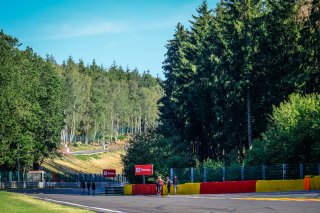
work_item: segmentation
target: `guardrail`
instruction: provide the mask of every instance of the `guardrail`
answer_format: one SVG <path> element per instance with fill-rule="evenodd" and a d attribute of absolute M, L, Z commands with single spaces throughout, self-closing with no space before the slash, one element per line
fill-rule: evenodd
<path fill-rule="evenodd" d="M 189 183 L 179 184 L 177 188 L 177 194 L 180 195 L 203 194 L 230 194 L 235 193 L 270 192 L 300 191 L 305 190 L 320 190 L 320 176 L 307 176 L 303 179 L 293 180 L 263 180 L 241 181 L 210 182 Z M 124 187 L 124 195 L 156 195 L 156 184 L 126 184 Z M 162 189 L 162 195 L 168 195 L 168 190 L 165 184 Z M 171 188 L 171 195 L 174 191 L 172 185 Z"/>
<path fill-rule="evenodd" d="M 5 189 L 32 188 L 80 188 L 80 182 L 28 182 L 9 181 L 5 182 L 0 182 L 0 189 Z M 111 187 L 119 186 L 123 186 L 123 183 L 102 182 L 96 182 L 96 187 L 98 188 Z"/>
<path fill-rule="evenodd" d="M 31 172 L 6 171 L 0 171 L 0 182 L 79 182 L 83 181 L 88 182 L 86 181 L 95 182 L 117 182 L 124 183 L 128 182 L 124 175 L 121 174 L 117 174 L 115 178 L 109 178 L 105 177 L 101 174 L 76 173 L 63 173 L 47 171 L 43 171 L 43 173 L 40 177 L 39 174 L 37 174 L 42 171 L 37 171 L 38 173 L 33 172 L 34 174 L 30 174 Z"/>

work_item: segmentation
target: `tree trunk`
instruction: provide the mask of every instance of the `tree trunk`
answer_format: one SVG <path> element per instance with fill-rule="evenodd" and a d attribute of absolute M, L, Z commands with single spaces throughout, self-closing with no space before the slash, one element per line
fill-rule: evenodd
<path fill-rule="evenodd" d="M 96 137 L 97 131 L 98 126 L 96 121 L 95 120 L 95 124 L 93 138 L 93 145 L 96 141 Z"/>
<path fill-rule="evenodd" d="M 252 119 L 251 102 L 251 94 L 249 86 L 247 89 L 247 120 L 248 136 L 248 148 L 251 149 L 252 143 L 252 122 L 251 117 Z"/>
<path fill-rule="evenodd" d="M 110 142 L 112 142 L 114 129 L 114 117 L 111 113 L 111 125 L 110 138 Z"/>
<path fill-rule="evenodd" d="M 89 129 L 87 126 L 85 129 L 85 144 L 88 144 L 89 142 Z"/>
<path fill-rule="evenodd" d="M 72 142 L 74 138 L 75 134 L 76 125 L 76 121 L 75 108 L 75 104 L 73 108 L 74 108 L 73 114 L 72 125 L 70 133 L 70 142 Z"/>

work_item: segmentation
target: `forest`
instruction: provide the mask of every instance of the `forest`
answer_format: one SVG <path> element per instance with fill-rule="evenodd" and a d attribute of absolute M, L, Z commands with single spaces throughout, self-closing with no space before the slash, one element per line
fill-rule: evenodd
<path fill-rule="evenodd" d="M 1 30 L 0 37 L 0 169 L 23 169 L 38 168 L 44 159 L 54 154 L 56 150 L 73 142 L 99 143 L 105 146 L 125 135 L 130 135 L 126 153 L 122 158 L 125 174 L 130 180 L 134 180 L 134 164 L 154 164 L 155 174 L 167 174 L 170 168 L 179 168 L 209 164 L 228 165 L 232 164 L 251 165 L 309 162 L 319 162 L 320 146 L 320 0 L 315 0 L 223 0 L 218 3 L 214 9 L 210 9 L 206 0 L 195 10 L 195 15 L 191 15 L 190 25 L 186 28 L 182 23 L 177 24 L 173 36 L 167 41 L 163 64 L 165 79 L 154 78 L 148 71 L 141 73 L 136 69 L 124 68 L 114 62 L 108 69 L 94 61 L 87 65 L 81 60 L 75 62 L 71 56 L 59 65 L 52 56 L 40 57 L 29 46 L 23 51 L 18 40 Z"/>
<path fill-rule="evenodd" d="M 163 96 L 163 91 L 160 85 L 160 80 L 150 75 L 148 71 L 141 74 L 137 69 L 122 68 L 114 62 L 108 69 L 98 65 L 94 61 L 86 66 L 82 60 L 76 62 L 70 57 L 61 64 L 56 63 L 52 55 L 43 58 L 38 55 L 29 47 L 21 51 L 19 40 L 0 31 L 0 38 L 0 152 L 0 169 L 18 169 L 18 157 L 21 170 L 27 170 L 31 168 L 37 169 L 46 157 L 54 155 L 59 148 L 72 142 L 99 143 L 105 146 L 110 142 L 118 140 L 119 136 L 130 134 L 145 132 L 157 126 L 159 113 L 156 102 Z"/>
<path fill-rule="evenodd" d="M 320 154 L 320 128 L 319 124 L 320 102 L 319 98 L 320 84 L 320 0 L 299 1 L 259 0 L 224 0 L 219 2 L 214 10 L 209 8 L 205 0 L 196 10 L 196 14 L 191 16 L 190 28 L 178 23 L 173 36 L 166 44 L 167 50 L 163 64 L 165 79 L 163 83 L 164 95 L 160 102 L 160 124 L 157 132 L 150 136 L 150 150 L 138 155 L 140 143 L 149 139 L 137 137 L 131 141 L 127 156 L 123 158 L 126 172 L 134 179 L 131 171 L 134 163 L 153 163 L 158 174 L 168 174 L 169 168 L 200 166 L 208 162 L 225 165 L 236 164 L 260 165 L 265 164 L 311 162 L 318 162 Z M 157 151 L 159 156 L 153 154 L 161 147 L 163 151 Z M 165 163 L 159 164 L 160 159 L 165 159 Z M 167 144 L 163 142 L 163 137 L 167 139 Z M 152 161 L 148 156 L 155 156 Z M 173 157 L 172 150 L 176 153 Z"/>

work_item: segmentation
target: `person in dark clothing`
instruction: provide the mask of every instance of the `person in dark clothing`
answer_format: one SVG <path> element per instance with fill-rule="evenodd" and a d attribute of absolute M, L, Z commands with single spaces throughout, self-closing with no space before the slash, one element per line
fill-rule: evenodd
<path fill-rule="evenodd" d="M 171 181 L 169 177 L 167 175 L 166 180 L 166 182 L 168 193 L 169 196 L 170 194 Z"/>
<path fill-rule="evenodd" d="M 87 184 L 88 194 L 90 194 L 90 190 L 91 184 L 88 180 Z"/>
<path fill-rule="evenodd" d="M 95 182 L 92 182 L 92 189 L 94 196 L 95 194 L 96 186 Z"/>
<path fill-rule="evenodd" d="M 83 181 L 82 180 L 80 185 L 81 185 L 82 192 L 84 192 L 85 188 L 85 182 Z"/>

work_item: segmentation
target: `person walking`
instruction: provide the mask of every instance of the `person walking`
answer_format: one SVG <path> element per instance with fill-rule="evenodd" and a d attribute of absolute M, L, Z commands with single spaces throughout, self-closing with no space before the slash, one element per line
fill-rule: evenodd
<path fill-rule="evenodd" d="M 84 193 L 85 187 L 85 183 L 82 179 L 81 184 L 82 193 Z"/>
<path fill-rule="evenodd" d="M 177 177 L 178 176 L 174 176 L 173 182 L 174 188 L 174 194 L 176 195 L 177 194 L 177 190 L 179 181 Z"/>
<path fill-rule="evenodd" d="M 92 190 L 94 196 L 95 194 L 96 186 L 95 182 L 92 182 Z"/>
<path fill-rule="evenodd" d="M 169 177 L 167 175 L 166 180 L 166 182 L 168 193 L 169 196 L 170 194 L 171 181 Z"/>
<path fill-rule="evenodd" d="M 91 184 L 89 180 L 87 183 L 88 195 L 90 194 L 90 190 Z"/>
<path fill-rule="evenodd" d="M 163 184 L 163 179 L 162 181 L 161 176 L 158 176 L 158 178 L 156 182 L 156 184 L 157 196 L 161 196 L 161 192 Z"/>

